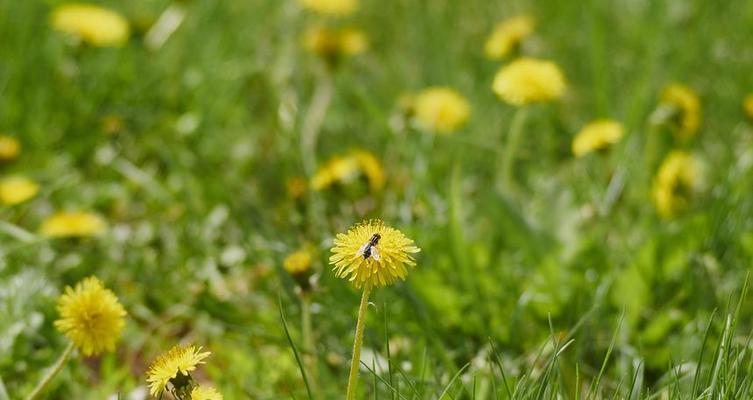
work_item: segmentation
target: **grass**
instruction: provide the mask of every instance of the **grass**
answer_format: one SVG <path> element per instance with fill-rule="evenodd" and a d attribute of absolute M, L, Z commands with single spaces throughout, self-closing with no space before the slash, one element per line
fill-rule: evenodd
<path fill-rule="evenodd" d="M 359 398 L 373 399 L 687 399 L 744 399 L 753 396 L 750 339 L 752 302 L 744 295 L 753 253 L 753 131 L 739 104 L 753 88 L 749 38 L 753 36 L 753 6 L 746 1 L 504 1 L 403 1 L 387 4 L 366 0 L 349 22 L 369 33 L 368 52 L 348 60 L 324 83 L 322 62 L 299 47 L 300 32 L 317 18 L 290 1 L 186 1 L 186 19 L 160 50 L 147 50 L 142 41 L 149 26 L 171 3 L 165 0 L 97 1 L 125 13 L 133 25 L 132 38 L 122 49 L 76 46 L 49 27 L 48 14 L 60 1 L 0 1 L 0 132 L 16 137 L 24 146 L 18 161 L 1 165 L 0 175 L 24 174 L 41 183 L 41 193 L 32 201 L 0 211 L 0 399 L 24 397 L 67 345 L 53 326 L 56 298 L 64 287 L 94 273 L 117 294 L 130 314 L 118 352 L 70 363 L 49 387 L 49 398 L 100 399 L 120 392 L 122 398 L 145 384 L 144 372 L 150 360 L 180 341 L 191 340 L 213 352 L 198 378 L 215 383 L 226 398 L 343 398 L 360 293 L 333 275 L 326 263 L 332 236 L 363 218 L 377 217 L 401 229 L 423 249 L 405 283 L 374 291 L 366 325 Z M 489 86 L 500 63 L 483 58 L 483 42 L 496 21 L 525 11 L 538 21 L 536 34 L 523 50 L 558 63 L 566 75 L 569 91 L 560 103 L 529 107 L 512 171 L 513 190 L 498 186 L 498 174 L 515 110 L 496 99 Z M 703 157 L 707 187 L 689 210 L 669 220 L 658 217 L 650 198 L 650 183 L 656 171 L 643 154 L 649 135 L 668 135 L 648 123 L 661 89 L 669 81 L 685 82 L 697 91 L 704 107 L 699 135 L 681 146 Z M 473 113 L 467 125 L 452 136 L 436 136 L 394 124 L 399 95 L 433 85 L 449 85 L 468 98 Z M 286 180 L 311 175 L 311 166 L 354 148 L 368 149 L 382 161 L 388 184 L 375 194 L 361 181 L 294 200 L 286 194 Z M 110 230 L 101 238 L 50 241 L 36 234 L 43 218 L 59 209 L 92 209 L 107 218 Z M 311 297 L 313 355 L 302 337 L 302 307 L 294 282 L 282 269 L 282 259 L 306 243 L 315 247 L 319 290 Z M 625 124 L 627 136 L 609 152 L 576 160 L 569 151 L 572 137 L 587 121 L 611 116 Z M 315 117 L 331 82 L 331 92 L 314 147 L 299 138 Z M 103 118 L 123 121 L 117 134 L 105 134 Z"/>

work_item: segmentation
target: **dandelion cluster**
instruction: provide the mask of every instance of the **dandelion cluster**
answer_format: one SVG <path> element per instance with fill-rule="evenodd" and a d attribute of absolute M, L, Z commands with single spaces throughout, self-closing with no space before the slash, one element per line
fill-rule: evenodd
<path fill-rule="evenodd" d="M 115 11 L 94 5 L 79 3 L 67 3 L 61 5 L 53 11 L 51 18 L 53 27 L 58 30 L 74 36 L 89 44 L 102 47 L 121 46 L 128 40 L 130 30 L 128 22 L 124 17 Z"/>
<path fill-rule="evenodd" d="M 55 327 L 73 342 L 83 355 L 88 356 L 114 351 L 116 343 L 119 339 L 125 323 L 124 319 L 126 312 L 113 292 L 105 288 L 99 279 L 95 277 L 88 277 L 74 287 L 66 287 L 65 292 L 58 300 L 57 308 L 60 318 L 54 322 Z"/>
<path fill-rule="evenodd" d="M 470 116 L 470 106 L 467 100 L 455 90 L 447 87 L 432 87 L 419 92 L 413 99 L 413 104 L 415 117 L 420 126 L 429 131 L 444 134 L 452 133 L 464 125 Z"/>
<path fill-rule="evenodd" d="M 526 15 L 522 15 L 507 19 L 499 23 L 495 26 L 493 31 L 485 43 L 484 48 L 484 52 L 487 58 L 496 60 L 504 57 L 514 51 L 516 47 L 520 45 L 521 41 L 534 32 L 534 22 L 532 18 Z"/>
<path fill-rule="evenodd" d="M 379 220 L 370 220 L 361 222 L 352 227 L 345 233 L 340 233 L 335 237 L 329 260 L 337 276 L 349 280 L 355 287 L 360 288 L 365 286 L 376 287 L 392 284 L 398 279 L 404 280 L 408 272 L 408 267 L 416 266 L 412 254 L 417 253 L 421 250 L 413 244 L 414 242 L 397 229 L 388 226 Z M 378 260 L 374 257 L 365 258 L 360 249 L 371 240 L 374 234 L 379 234 L 380 238 L 376 247 L 380 256 Z"/>
<path fill-rule="evenodd" d="M 573 140 L 572 145 L 572 152 L 576 157 L 580 157 L 592 152 L 605 149 L 611 145 L 616 143 L 624 136 L 624 128 L 619 122 L 612 120 L 604 119 L 591 122 L 583 127 Z"/>
<path fill-rule="evenodd" d="M 558 66 L 552 62 L 530 58 L 520 58 L 501 68 L 494 77 L 493 90 L 503 101 L 515 106 L 522 106 L 528 104 L 552 101 L 560 98 L 565 90 L 565 79 Z"/>

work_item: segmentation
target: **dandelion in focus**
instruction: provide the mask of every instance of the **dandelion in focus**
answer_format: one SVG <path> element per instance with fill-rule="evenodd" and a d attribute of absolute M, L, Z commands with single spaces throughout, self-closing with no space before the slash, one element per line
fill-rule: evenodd
<path fill-rule="evenodd" d="M 46 236 L 55 238 L 70 237 L 88 237 L 97 235 L 103 233 L 106 228 L 106 223 L 99 215 L 88 212 L 80 212 L 74 211 L 72 212 L 60 212 L 53 215 L 44 220 L 40 229 L 41 233 Z"/>
<path fill-rule="evenodd" d="M 431 87 L 417 94 L 413 99 L 413 105 L 416 119 L 423 128 L 429 131 L 444 134 L 452 133 L 464 125 L 468 119 L 470 114 L 470 107 L 468 101 L 456 91 L 447 87 Z"/>
<path fill-rule="evenodd" d="M 591 152 L 603 150 L 620 141 L 624 134 L 624 128 L 619 122 L 607 119 L 603 119 L 594 121 L 584 126 L 574 139 L 572 143 L 572 152 L 577 157 L 581 157 Z"/>
<path fill-rule="evenodd" d="M 222 396 L 214 387 L 208 386 L 198 386 L 193 388 L 190 395 L 190 400 L 223 400 Z"/>
<path fill-rule="evenodd" d="M 702 174 L 700 161 L 693 155 L 684 151 L 672 151 L 665 159 L 660 166 L 654 183 L 653 196 L 657 212 L 663 217 L 668 218 L 689 207 L 691 201 L 694 196 L 702 187 Z"/>
<path fill-rule="evenodd" d="M 699 98 L 695 92 L 688 86 L 677 83 L 673 83 L 666 86 L 661 93 L 658 107 L 651 116 L 651 121 L 656 124 L 668 126 L 678 140 L 687 140 L 693 137 L 697 132 L 700 125 L 701 117 L 701 107 Z"/>
<path fill-rule="evenodd" d="M 522 15 L 507 19 L 497 24 L 489 37 L 485 43 L 484 52 L 487 58 L 495 60 L 505 57 L 519 47 L 522 41 L 534 31 L 534 20 L 528 16 Z"/>
<path fill-rule="evenodd" d="M 332 67 L 336 66 L 341 59 L 363 53 L 368 48 L 368 40 L 364 32 L 354 28 L 333 28 L 317 25 L 306 30 L 303 35 L 302 39 L 303 47 L 308 51 L 321 57 Z"/>
<path fill-rule="evenodd" d="M 746 115 L 749 119 L 753 120 L 753 94 L 751 94 L 746 97 L 743 102 L 743 109 Z"/>
<path fill-rule="evenodd" d="M 84 356 L 97 355 L 101 353 L 114 351 L 116 343 L 119 339 L 125 323 L 124 319 L 126 312 L 113 292 L 104 287 L 101 281 L 93 276 L 83 280 L 74 287 L 66 287 L 65 292 L 58 300 L 57 308 L 60 315 L 59 319 L 54 322 L 55 327 L 73 342 Z"/>
<path fill-rule="evenodd" d="M 515 106 L 522 106 L 527 104 L 552 101 L 560 98 L 564 93 L 566 85 L 564 77 L 559 67 L 554 62 L 529 58 L 520 58 L 501 68 L 497 73 L 493 82 L 493 90 L 501 100 Z"/>
<path fill-rule="evenodd" d="M 52 25 L 56 30 L 67 33 L 95 46 L 106 47 L 118 47 L 123 45 L 128 39 L 130 31 L 128 21 L 120 14 L 112 10 L 91 4 L 75 3 L 67 3 L 59 6 L 54 10 L 51 17 Z"/>
<path fill-rule="evenodd" d="M 320 14 L 334 16 L 345 16 L 353 14 L 358 8 L 358 0 L 300 0 L 301 5 L 306 9 Z"/>
<path fill-rule="evenodd" d="M 188 344 L 175 346 L 155 359 L 150 366 L 147 372 L 147 382 L 152 396 L 157 396 L 165 391 L 170 390 L 176 397 L 183 398 L 192 398 L 185 395 L 192 393 L 196 386 L 190 374 L 199 364 L 203 364 L 205 359 L 212 353 L 208 352 L 201 352 L 202 348 Z"/>
<path fill-rule="evenodd" d="M 17 176 L 0 179 L 0 203 L 7 206 L 13 206 L 24 202 L 36 196 L 39 191 L 39 185 L 28 178 Z"/>
<path fill-rule="evenodd" d="M 354 150 L 345 156 L 335 155 L 318 168 L 311 181 L 311 187 L 315 190 L 322 190 L 337 184 L 347 184 L 355 180 L 358 176 L 362 176 L 367 180 L 369 187 L 372 191 L 378 191 L 384 186 L 385 180 L 385 176 L 383 168 L 380 161 L 371 153 L 363 150 Z"/>
<path fill-rule="evenodd" d="M 0 135 L 0 162 L 6 161 L 10 161 L 16 159 L 20 153 L 21 149 L 20 143 L 13 137 L 4 135 Z"/>

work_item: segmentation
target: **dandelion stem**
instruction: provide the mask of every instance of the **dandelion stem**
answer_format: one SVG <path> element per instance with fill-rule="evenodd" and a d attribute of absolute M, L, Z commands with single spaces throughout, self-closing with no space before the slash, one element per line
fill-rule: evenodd
<path fill-rule="evenodd" d="M 64 351 L 52 367 L 48 371 L 42 379 L 25 399 L 28 400 L 33 400 L 39 397 L 40 395 L 60 371 L 70 356 L 74 348 L 73 342 L 70 342 Z"/>
<path fill-rule="evenodd" d="M 346 400 L 355 400 L 357 384 L 362 343 L 365 324 L 365 318 L 371 287 L 368 285 L 364 287 L 358 313 L 358 316 L 354 341 L 353 353 L 350 370 L 348 382 Z"/>
<path fill-rule="evenodd" d="M 311 320 L 311 300 L 308 294 L 301 295 L 302 337 L 303 335 L 305 361 L 311 374 L 311 382 L 312 391 L 316 392 L 317 372 L 316 373 L 317 361 L 316 352 Z"/>
<path fill-rule="evenodd" d="M 527 117 L 528 111 L 527 107 L 520 107 L 517 110 L 513 118 L 507 140 L 507 145 L 503 148 L 502 157 L 502 169 L 501 167 L 502 181 L 505 189 L 511 189 L 513 182 L 513 167 L 517 151 L 521 141 Z"/>

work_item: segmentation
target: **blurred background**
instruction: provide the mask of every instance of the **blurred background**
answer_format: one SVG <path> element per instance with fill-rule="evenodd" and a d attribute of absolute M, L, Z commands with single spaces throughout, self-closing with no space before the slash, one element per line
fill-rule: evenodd
<path fill-rule="evenodd" d="M 213 352 L 196 379 L 213 382 L 227 399 L 308 398 L 305 386 L 281 319 L 282 311 L 316 399 L 343 398 L 360 293 L 331 272 L 328 259 L 333 236 L 363 219 L 378 218 L 401 230 L 422 249 L 406 281 L 373 292 L 367 323 L 363 360 L 360 398 L 577 398 L 592 389 L 594 398 L 684 398 L 709 387 L 717 393 L 751 394 L 749 343 L 753 302 L 743 296 L 753 253 L 753 100 L 743 103 L 753 88 L 753 3 L 741 0 L 465 1 L 166 0 L 90 1 L 100 8 L 71 11 L 67 2 L 0 0 L 0 380 L 11 398 L 22 398 L 67 344 L 53 325 L 56 299 L 65 287 L 95 274 L 119 297 L 129 315 L 116 352 L 69 362 L 46 394 L 51 399 L 146 399 L 145 370 L 153 358 L 178 343 L 193 342 Z M 491 87 L 496 75 L 520 56 L 549 61 L 564 77 L 564 91 L 550 99 L 513 105 Z M 574 152 L 574 140 L 590 122 L 605 119 L 617 124 L 618 135 L 591 133 L 583 151 Z M 523 15 L 531 26 L 516 30 L 503 22 Z"/>

